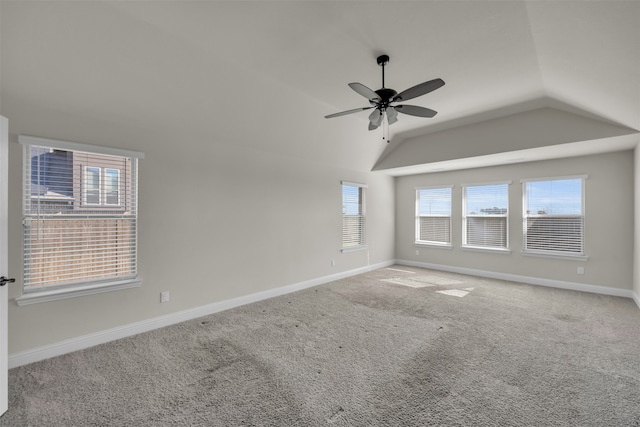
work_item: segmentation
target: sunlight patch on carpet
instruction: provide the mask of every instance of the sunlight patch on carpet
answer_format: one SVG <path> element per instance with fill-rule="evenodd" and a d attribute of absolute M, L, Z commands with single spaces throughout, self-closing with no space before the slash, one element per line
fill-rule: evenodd
<path fill-rule="evenodd" d="M 458 285 L 464 282 L 458 280 L 437 276 L 420 276 L 415 278 L 416 280 L 423 281 L 435 285 Z"/>
<path fill-rule="evenodd" d="M 414 280 L 416 278 L 391 278 L 389 279 L 381 279 L 381 281 L 389 283 L 397 284 L 414 288 L 421 288 L 431 286 L 434 284 L 425 283 L 420 281 Z"/>
<path fill-rule="evenodd" d="M 474 288 L 465 288 L 463 289 L 457 289 L 445 290 L 437 291 L 435 292 L 440 293 L 446 295 L 458 297 L 463 297 L 469 294 Z"/>
<path fill-rule="evenodd" d="M 408 273 L 415 274 L 415 272 L 406 270 L 399 269 L 387 267 L 386 270 L 402 272 Z"/>
<path fill-rule="evenodd" d="M 410 277 L 396 278 L 380 279 L 382 281 L 390 283 L 398 284 L 415 288 L 429 287 L 430 286 L 455 285 L 463 283 L 463 282 L 457 280 L 436 276 L 414 276 Z"/>

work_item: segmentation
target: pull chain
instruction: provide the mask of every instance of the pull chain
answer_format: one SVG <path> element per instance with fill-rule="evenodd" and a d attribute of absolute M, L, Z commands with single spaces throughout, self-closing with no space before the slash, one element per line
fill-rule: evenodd
<path fill-rule="evenodd" d="M 390 142 L 389 137 L 389 130 L 388 117 L 385 110 L 382 123 L 383 137 L 382 139 L 388 143 Z"/>

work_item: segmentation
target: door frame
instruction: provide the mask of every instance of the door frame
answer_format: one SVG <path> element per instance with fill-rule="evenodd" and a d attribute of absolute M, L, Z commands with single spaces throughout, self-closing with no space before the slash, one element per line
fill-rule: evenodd
<path fill-rule="evenodd" d="M 7 207 L 8 195 L 8 119 L 0 115 L 0 275 L 8 277 L 8 236 L 7 215 L 8 211 Z M 4 414 L 8 408 L 8 289 L 8 285 L 0 286 L 0 415 Z"/>

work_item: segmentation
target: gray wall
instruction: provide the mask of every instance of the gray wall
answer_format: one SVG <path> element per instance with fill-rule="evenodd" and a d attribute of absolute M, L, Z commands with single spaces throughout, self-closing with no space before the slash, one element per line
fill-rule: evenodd
<path fill-rule="evenodd" d="M 396 179 L 396 258 L 402 260 L 546 279 L 632 290 L 634 237 L 632 232 L 634 224 L 634 155 L 632 150 L 605 154 L 465 170 L 401 177 Z M 522 186 L 519 180 L 527 178 L 556 177 L 589 174 L 585 185 L 586 209 L 585 213 L 586 227 L 585 242 L 588 261 L 582 261 L 522 256 Z M 509 190 L 509 211 L 510 255 L 461 250 L 462 230 L 461 216 L 462 196 L 461 184 L 469 184 L 512 180 Z M 415 187 L 453 184 L 453 212 L 452 228 L 454 249 L 418 247 L 414 246 L 415 202 Z M 578 266 L 584 267 L 585 275 L 577 275 Z"/>
<path fill-rule="evenodd" d="M 80 117 L 71 117 L 33 108 L 29 114 L 5 104 L 10 121 L 9 270 L 20 279 L 22 265 L 21 246 L 22 147 L 17 143 L 17 134 L 29 134 L 92 144 L 129 148 L 146 153 L 139 165 L 139 273 L 144 283 L 138 288 L 19 307 L 11 300 L 20 295 L 20 282 L 10 289 L 9 320 L 10 354 L 131 323 L 236 297 L 345 272 L 394 259 L 394 179 L 378 173 L 334 167 L 321 163 L 218 142 L 214 140 L 202 141 L 197 136 L 184 134 L 181 141 L 143 129 L 117 127 Z M 341 254 L 341 180 L 367 183 L 367 234 L 369 250 Z M 170 291 L 170 303 L 159 304 L 160 291 Z"/>

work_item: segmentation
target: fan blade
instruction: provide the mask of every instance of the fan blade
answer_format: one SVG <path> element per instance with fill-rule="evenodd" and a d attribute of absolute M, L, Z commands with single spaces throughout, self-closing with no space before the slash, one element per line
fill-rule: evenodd
<path fill-rule="evenodd" d="M 390 102 L 396 102 L 405 101 L 425 94 L 435 90 L 443 86 L 445 83 L 442 79 L 438 78 L 438 79 L 431 80 L 420 84 L 410 88 L 400 93 L 393 98 Z"/>
<path fill-rule="evenodd" d="M 370 100 L 375 102 L 380 101 L 380 98 L 376 92 L 360 83 L 349 83 L 348 85 L 356 92 L 361 95 Z"/>
<path fill-rule="evenodd" d="M 395 108 L 390 106 L 391 107 L 387 107 L 386 111 L 388 123 L 390 125 L 398 121 L 397 116 L 398 112 Z"/>
<path fill-rule="evenodd" d="M 382 111 L 378 109 L 376 109 L 370 114 L 369 119 L 371 124 L 377 127 L 382 123 L 383 117 Z"/>
<path fill-rule="evenodd" d="M 398 112 L 409 115 L 421 117 L 425 117 L 429 118 L 433 117 L 438 113 L 435 111 L 424 107 L 409 105 L 398 105 L 394 107 Z"/>
<path fill-rule="evenodd" d="M 336 113 L 325 116 L 325 118 L 332 118 L 350 114 L 370 109 L 375 108 L 373 107 L 361 107 L 363 108 L 359 108 Z"/>

